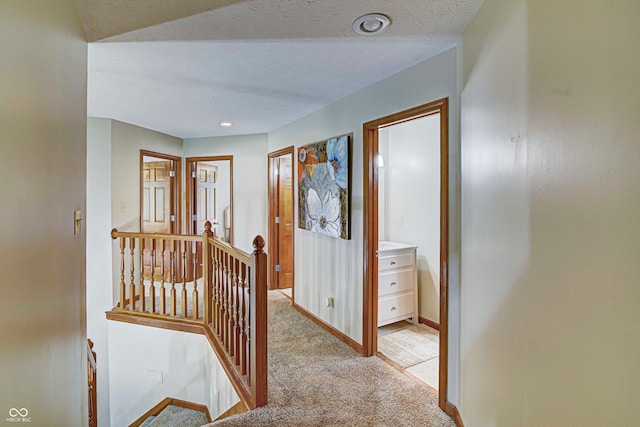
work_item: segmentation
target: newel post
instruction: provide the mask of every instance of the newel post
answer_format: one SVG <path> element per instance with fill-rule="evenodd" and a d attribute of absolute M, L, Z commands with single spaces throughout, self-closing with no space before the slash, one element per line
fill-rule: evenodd
<path fill-rule="evenodd" d="M 211 307 L 212 301 L 212 279 L 213 267 L 211 255 L 210 253 L 209 238 L 213 237 L 213 233 L 211 230 L 212 225 L 210 221 L 206 221 L 204 226 L 202 252 L 203 277 L 204 307 L 204 314 L 203 318 L 206 325 L 210 325 L 212 321 L 211 315 L 212 313 Z"/>
<path fill-rule="evenodd" d="M 267 286 L 267 255 L 264 251 L 265 241 L 261 236 L 257 236 L 253 241 L 254 250 L 251 256 L 250 307 L 250 376 L 251 393 L 256 407 L 264 406 L 267 402 Z"/>

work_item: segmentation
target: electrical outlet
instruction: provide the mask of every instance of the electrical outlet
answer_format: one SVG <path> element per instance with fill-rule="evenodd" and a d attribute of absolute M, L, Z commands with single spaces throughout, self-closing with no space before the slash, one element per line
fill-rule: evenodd
<path fill-rule="evenodd" d="M 395 225 L 398 227 L 403 227 L 403 217 L 401 216 L 397 216 L 395 220 Z"/>
<path fill-rule="evenodd" d="M 126 211 L 126 202 L 120 202 L 119 205 L 119 213 L 125 213 Z"/>

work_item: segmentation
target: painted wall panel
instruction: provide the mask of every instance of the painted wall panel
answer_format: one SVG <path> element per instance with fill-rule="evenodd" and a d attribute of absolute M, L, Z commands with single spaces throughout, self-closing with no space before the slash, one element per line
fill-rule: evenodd
<path fill-rule="evenodd" d="M 0 270 L 2 274 L 0 306 L 0 419 L 12 418 L 9 410 L 26 408 L 32 425 L 50 425 L 53 419 L 59 425 L 80 425 L 87 422 L 87 405 L 85 291 L 85 223 L 78 234 L 74 235 L 74 210 L 79 209 L 85 217 L 86 183 L 86 103 L 87 47 L 73 0 L 1 1 L 0 4 L 0 183 Z"/>
<path fill-rule="evenodd" d="M 111 207 L 111 119 L 87 118 L 87 210 L 86 219 L 87 249 L 86 262 L 88 274 L 86 279 L 87 283 L 86 297 L 87 303 L 87 335 L 94 343 L 94 349 L 100 362 L 98 366 L 98 418 L 102 424 L 110 425 L 109 394 L 108 332 L 105 312 L 113 308 L 112 271 L 111 259 L 112 253 L 112 242 L 108 230 L 112 229 Z"/>
<path fill-rule="evenodd" d="M 636 358 L 640 345 L 635 325 L 640 322 L 638 278 L 640 274 L 640 229 L 636 224 L 640 214 L 640 124 L 640 90 L 636 71 L 640 66 L 640 33 L 635 18 L 640 15 L 640 3 L 631 1 L 608 3 L 592 0 L 577 2 L 487 0 L 464 34 L 464 84 L 462 96 L 462 137 L 463 157 L 462 238 L 461 395 L 460 408 L 465 424 L 475 426 L 628 425 L 640 416 L 636 400 L 640 371 Z"/>

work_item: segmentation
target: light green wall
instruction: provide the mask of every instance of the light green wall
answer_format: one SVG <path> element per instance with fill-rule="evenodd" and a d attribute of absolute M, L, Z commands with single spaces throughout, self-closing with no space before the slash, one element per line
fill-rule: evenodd
<path fill-rule="evenodd" d="M 640 289 L 640 228 L 637 223 L 640 216 L 640 79 L 640 52 L 639 1 L 486 0 L 464 35 L 464 82 L 462 90 L 462 229 L 461 396 L 459 407 L 466 426 L 634 426 L 640 415 L 637 399 L 640 370 L 637 360 L 640 349 L 638 336 Z"/>
<path fill-rule="evenodd" d="M 87 47 L 73 0 L 40 0 L 18 1 L 0 1 L 0 182 L 0 269 L 2 276 L 0 287 L 0 419 L 5 421 L 11 408 L 26 408 L 32 425 L 82 425 L 87 423 L 87 398 L 85 308 L 85 223 L 79 235 L 74 235 L 74 210 L 79 209 L 85 215 Z"/>

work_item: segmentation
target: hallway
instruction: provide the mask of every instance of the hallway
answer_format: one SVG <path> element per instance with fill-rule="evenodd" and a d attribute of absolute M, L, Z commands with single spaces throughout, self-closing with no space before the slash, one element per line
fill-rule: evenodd
<path fill-rule="evenodd" d="M 273 426 L 335 426 L 340 425 L 365 426 L 369 425 L 386 426 L 455 426 L 454 422 L 437 407 L 437 397 L 424 386 L 402 374 L 376 357 L 363 358 L 349 347 L 291 307 L 290 300 L 278 291 L 269 291 L 269 403 L 264 407 L 211 424 L 217 426 L 243 426 L 250 425 Z"/>

